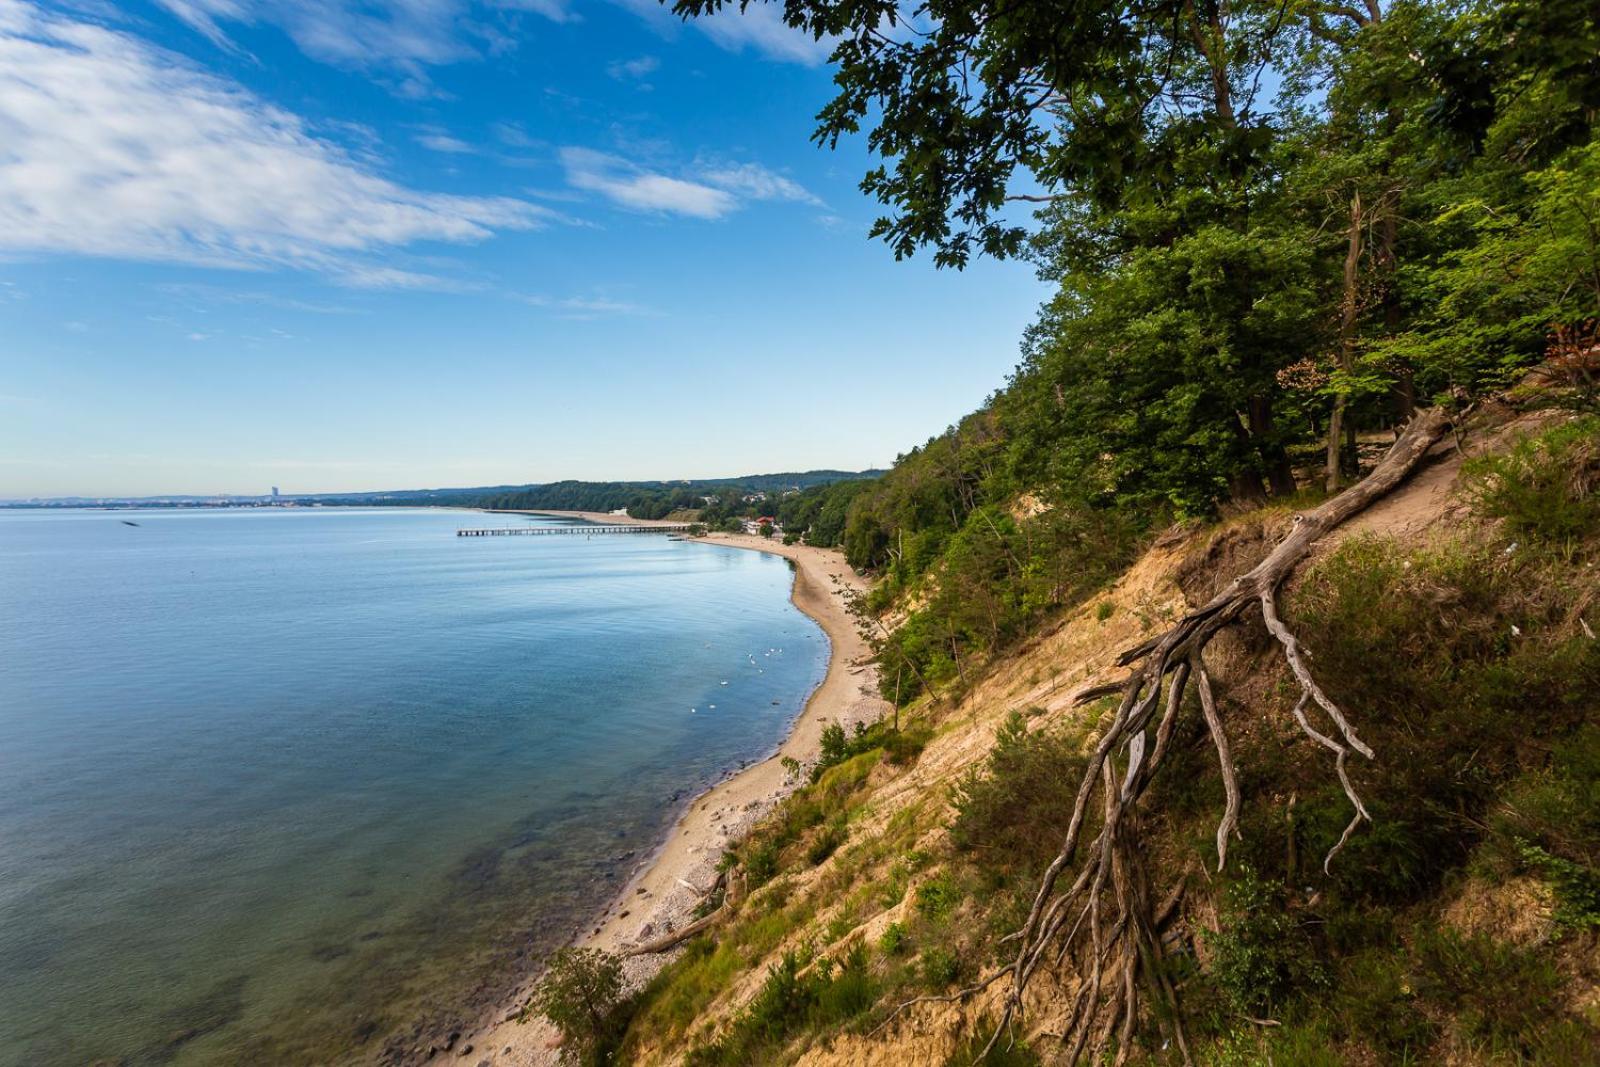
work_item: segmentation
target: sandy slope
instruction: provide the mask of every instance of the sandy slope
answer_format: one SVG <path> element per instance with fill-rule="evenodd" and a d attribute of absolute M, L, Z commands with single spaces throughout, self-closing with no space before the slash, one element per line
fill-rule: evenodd
<path fill-rule="evenodd" d="M 779 761 L 786 755 L 804 763 L 816 757 L 823 726 L 832 721 L 875 721 L 888 707 L 878 695 L 875 669 L 867 662 L 869 650 L 847 608 L 847 598 L 867 587 L 837 551 L 785 545 L 754 536 L 717 534 L 702 538 L 703 542 L 779 554 L 796 563 L 793 603 L 822 626 L 832 646 L 826 677 L 811 697 L 786 740 L 772 757 L 747 768 L 695 800 L 659 851 L 576 941 L 613 950 L 663 934 L 687 922 L 693 909 L 715 878 L 715 865 L 727 843 L 738 837 L 794 787 Z M 555 1063 L 553 1030 L 541 1022 L 519 1024 L 513 1017 L 529 991 L 524 987 L 462 1039 L 451 1055 L 475 1066 L 520 1067 Z M 629 978 L 641 982 L 665 962 L 665 957 L 641 957 L 629 962 Z M 537 512 L 600 522 L 650 524 L 612 515 L 575 512 Z"/>

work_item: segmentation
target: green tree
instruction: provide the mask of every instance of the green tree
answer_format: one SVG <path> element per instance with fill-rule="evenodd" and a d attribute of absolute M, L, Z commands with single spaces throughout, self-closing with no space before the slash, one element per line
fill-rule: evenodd
<path fill-rule="evenodd" d="M 566 1061 L 587 1064 L 604 1061 L 605 1050 L 620 1033 L 624 1020 L 619 1019 L 622 989 L 622 965 L 620 959 L 601 950 L 569 947 L 558 951 L 551 957 L 544 975 L 529 1002 L 529 1007 L 548 1018 L 563 1035 L 562 1056 Z"/>

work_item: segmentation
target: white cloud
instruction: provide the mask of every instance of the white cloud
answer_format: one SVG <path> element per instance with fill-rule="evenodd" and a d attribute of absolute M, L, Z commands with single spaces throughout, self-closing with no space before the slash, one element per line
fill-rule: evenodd
<path fill-rule="evenodd" d="M 521 149 L 527 149 L 539 147 L 544 143 L 531 136 L 521 124 L 507 121 L 493 123 L 492 129 L 496 137 L 506 146 Z"/>
<path fill-rule="evenodd" d="M 709 166 L 699 171 L 698 176 L 709 184 L 747 199 L 793 201 L 820 206 L 822 202 L 799 184 L 758 164 L 747 163 Z"/>
<path fill-rule="evenodd" d="M 643 56 L 635 59 L 614 61 L 606 66 L 606 71 L 610 77 L 620 80 L 637 80 L 645 78 L 659 68 L 659 60 L 652 56 Z"/>
<path fill-rule="evenodd" d="M 545 308 L 559 313 L 562 318 L 586 321 L 602 317 L 627 316 L 646 316 L 658 314 L 655 310 L 643 305 L 602 296 L 556 298 L 540 295 L 520 295 L 515 298 L 534 307 Z"/>
<path fill-rule="evenodd" d="M 754 51 L 770 59 L 816 66 L 826 61 L 835 46 L 832 38 L 817 41 L 807 33 L 785 25 L 782 18 L 782 5 L 755 1 L 742 8 L 737 4 L 729 4 L 716 14 L 692 19 L 689 23 L 724 49 L 735 52 Z M 611 0 L 641 16 L 665 37 L 677 32 L 680 20 L 659 0 Z"/>
<path fill-rule="evenodd" d="M 581 21 L 580 17 L 572 11 L 569 0 L 495 0 L 493 6 L 515 10 L 529 11 L 540 15 L 556 23 L 565 23 Z"/>
<path fill-rule="evenodd" d="M 783 24 L 781 7 L 753 3 L 742 11 L 731 5 L 714 15 L 696 19 L 694 25 L 725 50 L 741 52 L 749 48 L 769 58 L 811 66 L 822 64 L 833 51 L 833 43 L 828 40 L 818 41 L 808 34 Z"/>
<path fill-rule="evenodd" d="M 531 228 L 552 217 L 548 210 L 511 198 L 453 196 L 410 189 L 378 175 L 368 162 L 311 133 L 300 119 L 127 34 L 53 15 L 20 0 L 0 0 L 0 253 L 62 253 L 233 266 L 292 266 L 322 270 L 355 284 L 419 284 L 425 276 L 396 270 L 390 278 L 361 263 L 361 254 L 422 241 L 477 242 L 500 230 Z"/>
<path fill-rule="evenodd" d="M 430 289 L 454 292 L 466 292 L 480 287 L 475 284 L 447 278 L 434 274 L 378 265 L 348 264 L 336 271 L 335 280 L 342 284 L 353 288 L 370 289 Z"/>
<path fill-rule="evenodd" d="M 619 156 L 583 148 L 569 147 L 559 152 L 569 186 L 598 194 L 625 208 L 717 220 L 737 210 L 745 201 L 792 201 L 820 205 L 820 201 L 794 181 L 754 163 L 710 165 L 692 169 L 686 177 L 676 177 L 646 169 Z"/>
<path fill-rule="evenodd" d="M 644 170 L 619 157 L 583 148 L 564 148 L 560 154 L 568 183 L 578 189 L 598 193 L 617 204 L 633 210 L 662 212 L 708 219 L 720 218 L 734 211 L 738 205 L 736 198 L 727 192 L 710 186 Z"/>
<path fill-rule="evenodd" d="M 532 13 L 559 24 L 581 21 L 565 0 L 464 0 L 157 0 L 162 6 L 220 47 L 234 49 L 223 25 L 274 25 L 288 34 L 305 54 L 319 61 L 340 66 L 397 73 L 401 77 L 390 87 L 402 96 L 421 98 L 436 94 L 424 68 L 478 57 L 483 50 L 497 55 L 516 48 L 516 38 L 494 24 L 494 12 Z"/>
<path fill-rule="evenodd" d="M 156 0 L 160 5 L 221 48 L 236 49 L 227 32 L 228 25 L 273 25 L 287 33 L 304 53 L 320 62 L 399 75 L 390 85 L 395 92 L 412 98 L 436 95 L 425 68 L 476 58 L 484 52 L 499 54 L 517 47 L 515 15 L 528 12 L 560 25 L 582 21 L 571 0 Z M 731 4 L 716 14 L 693 19 L 690 23 L 722 48 L 736 52 L 750 50 L 771 59 L 814 66 L 825 62 L 834 44 L 832 39 L 819 40 L 783 24 L 781 5 L 756 1 L 743 9 Z M 661 0 L 611 0 L 641 16 L 665 36 L 675 35 L 681 22 Z"/>
<path fill-rule="evenodd" d="M 473 146 L 453 136 L 441 129 L 429 127 L 414 137 L 418 144 L 433 151 L 449 154 L 471 154 L 477 152 Z"/>
<path fill-rule="evenodd" d="M 366 4 L 355 0 L 157 0 L 168 10 L 217 44 L 232 47 L 221 24 L 231 22 L 249 25 L 264 23 L 281 27 L 307 55 L 324 62 L 363 67 L 451 63 L 471 56 L 473 51 L 463 39 L 458 25 L 468 9 L 464 0 L 396 0 Z"/>

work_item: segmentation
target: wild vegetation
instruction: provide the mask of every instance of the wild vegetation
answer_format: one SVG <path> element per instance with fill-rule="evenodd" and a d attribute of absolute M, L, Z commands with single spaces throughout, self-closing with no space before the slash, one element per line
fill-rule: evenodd
<path fill-rule="evenodd" d="M 963 267 L 974 254 L 1029 257 L 1057 290 L 1024 340 L 1022 364 L 1002 391 L 877 480 L 813 487 L 783 502 L 785 527 L 879 577 L 862 617 L 876 635 L 883 689 L 906 714 L 855 738 L 836 733 L 813 781 L 728 857 L 758 888 L 719 931 L 691 946 L 646 989 L 620 1048 L 631 1056 L 687 1049 L 690 1063 L 771 1062 L 834 1042 L 885 1040 L 919 1012 L 952 1005 L 964 1028 L 955 1061 L 1590 1063 L 1600 1061 L 1600 644 L 1594 631 L 1600 549 L 1600 9 L 1572 0 L 1094 4 L 784 0 L 788 25 L 836 41 L 838 95 L 818 116 L 822 143 L 861 131 L 884 160 L 862 183 L 887 209 L 873 230 L 901 257 L 926 248 L 942 266 Z M 950 795 L 903 807 L 864 837 L 877 791 L 915 768 L 924 745 L 957 728 L 964 700 L 1069 617 L 1109 623 L 1137 607 L 1106 591 L 1155 542 L 1191 548 L 1183 613 L 1139 618 L 1142 638 L 1069 714 L 1020 709 Z M 1319 556 L 1316 544 L 1449 450 L 1490 438 L 1517 417 L 1527 426 L 1463 466 L 1454 489 L 1465 513 L 1421 542 L 1358 536 Z M 733 993 L 744 967 L 783 953 L 762 987 L 718 1023 L 695 1028 L 695 1015 Z M 723 0 L 679 0 L 686 15 L 714 13 Z"/>

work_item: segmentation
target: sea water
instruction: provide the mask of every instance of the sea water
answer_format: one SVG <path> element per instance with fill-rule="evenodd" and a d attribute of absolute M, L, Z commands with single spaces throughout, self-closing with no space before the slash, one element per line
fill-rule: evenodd
<path fill-rule="evenodd" d="M 791 566 L 777 557 L 644 534 L 458 538 L 456 527 L 555 522 L 439 509 L 0 510 L 0 1064 L 327 1063 L 394 1055 L 423 1022 L 447 1019 L 494 995 L 607 901 L 697 790 L 773 747 L 826 670 L 826 636 L 790 603 Z"/>

